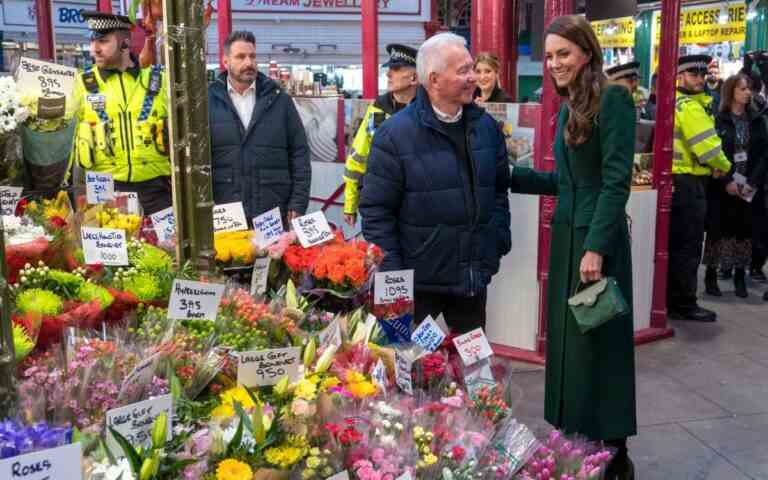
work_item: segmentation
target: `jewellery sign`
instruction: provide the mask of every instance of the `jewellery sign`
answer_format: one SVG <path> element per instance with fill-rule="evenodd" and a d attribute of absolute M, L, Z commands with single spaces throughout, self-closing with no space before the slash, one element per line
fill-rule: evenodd
<path fill-rule="evenodd" d="M 298 18 L 292 15 L 290 19 L 317 19 L 316 14 L 334 14 L 349 15 L 360 14 L 363 0 L 232 0 L 232 10 L 268 14 L 306 14 L 307 18 Z M 384 15 L 396 15 L 405 17 L 409 20 L 428 20 L 429 12 L 429 0 L 378 0 L 378 13 Z"/>

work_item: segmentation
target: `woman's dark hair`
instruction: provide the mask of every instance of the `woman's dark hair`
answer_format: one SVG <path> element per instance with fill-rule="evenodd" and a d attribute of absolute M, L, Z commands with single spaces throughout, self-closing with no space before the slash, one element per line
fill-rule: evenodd
<path fill-rule="evenodd" d="M 606 78 L 603 72 L 602 50 L 595 34 L 588 21 L 580 16 L 570 15 L 556 18 L 547 28 L 545 36 L 552 34 L 562 37 L 578 46 L 584 53 L 590 57 L 588 62 L 577 75 L 570 88 L 559 88 L 550 73 L 550 79 L 559 95 L 567 98 L 566 104 L 569 111 L 569 115 L 564 134 L 565 142 L 570 146 L 574 146 L 584 143 L 591 135 L 594 123 L 599 112 L 600 104 L 600 97 Z"/>
<path fill-rule="evenodd" d="M 721 88 L 721 97 L 719 106 L 719 110 L 721 113 L 726 112 L 730 112 L 734 101 L 734 91 L 741 83 L 743 81 L 749 89 L 752 85 L 752 79 L 747 75 L 743 73 L 738 73 L 738 74 L 730 76 L 723 84 Z"/>
<path fill-rule="evenodd" d="M 225 54 L 229 53 L 231 45 L 237 41 L 242 41 L 253 44 L 255 46 L 256 43 L 254 34 L 248 31 L 239 30 L 241 31 L 234 31 L 228 36 L 223 45 Z"/>

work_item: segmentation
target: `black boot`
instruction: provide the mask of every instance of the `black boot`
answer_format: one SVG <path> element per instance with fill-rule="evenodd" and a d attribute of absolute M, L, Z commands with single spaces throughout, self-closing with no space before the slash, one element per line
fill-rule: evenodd
<path fill-rule="evenodd" d="M 607 466 L 603 478 L 606 480 L 634 480 L 634 467 L 633 463 L 629 457 L 627 448 L 626 439 L 607 441 L 606 444 L 616 449 L 615 454 Z"/>
<path fill-rule="evenodd" d="M 707 267 L 705 277 L 705 291 L 708 295 L 720 297 L 722 293 L 718 286 L 717 271 L 716 267 Z"/>
<path fill-rule="evenodd" d="M 746 288 L 745 277 L 746 273 L 744 268 L 736 268 L 734 274 L 735 296 L 742 298 L 748 297 L 748 293 Z"/>

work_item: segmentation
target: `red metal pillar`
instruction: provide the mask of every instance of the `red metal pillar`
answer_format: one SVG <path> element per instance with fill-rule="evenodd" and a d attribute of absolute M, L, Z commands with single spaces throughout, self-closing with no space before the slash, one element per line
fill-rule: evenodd
<path fill-rule="evenodd" d="M 667 326 L 666 297 L 667 283 L 669 226 L 673 185 L 671 173 L 673 150 L 673 137 L 675 102 L 675 89 L 678 53 L 680 6 L 681 0 L 662 0 L 660 54 L 657 81 L 657 105 L 656 126 L 654 143 L 653 182 L 658 194 L 655 238 L 655 260 L 650 329 L 640 340 L 647 341 L 672 335 L 672 330 Z"/>
<path fill-rule="evenodd" d="M 429 22 L 424 22 L 425 40 L 433 36 L 444 29 L 439 17 L 439 9 L 438 0 L 431 0 L 430 11 L 431 18 Z"/>
<path fill-rule="evenodd" d="M 54 35 L 52 19 L 52 0 L 35 0 L 35 12 L 38 35 L 38 40 L 39 56 L 41 60 L 45 60 L 55 62 L 55 52 Z"/>
<path fill-rule="evenodd" d="M 379 54 L 378 47 L 378 0 L 363 0 L 361 12 L 362 20 L 362 49 L 363 89 L 363 98 L 368 99 L 375 99 L 378 95 Z"/>
<path fill-rule="evenodd" d="M 97 11 L 105 13 L 113 13 L 111 0 L 97 0 Z"/>
<path fill-rule="evenodd" d="M 225 70 L 224 61 L 224 44 L 226 40 L 232 32 L 232 23 L 231 0 L 217 0 L 217 18 L 218 40 L 220 67 L 221 72 Z"/>
<path fill-rule="evenodd" d="M 539 295 L 539 325 L 537 337 L 537 350 L 539 354 L 545 355 L 547 325 L 546 321 L 547 311 L 546 295 L 548 284 L 549 258 L 551 234 L 551 229 L 550 225 L 556 204 L 556 199 L 552 197 L 540 197 L 538 272 L 540 290 Z M 553 149 L 556 128 L 557 116 L 561 101 L 552 84 L 547 68 L 546 61 L 543 61 L 543 75 L 542 108 L 539 128 L 541 132 L 540 143 L 542 147 L 535 152 L 535 169 L 552 172 L 555 168 Z M 545 6 L 544 29 L 557 17 L 574 13 L 572 0 L 546 0 Z"/>
<path fill-rule="evenodd" d="M 511 96 L 515 97 L 517 74 L 517 36 L 518 24 L 517 20 L 518 0 L 474 0 L 472 7 L 472 19 L 471 23 L 472 47 L 473 56 L 483 52 L 490 52 L 495 54 L 499 57 L 501 65 L 499 76 L 501 85 Z"/>

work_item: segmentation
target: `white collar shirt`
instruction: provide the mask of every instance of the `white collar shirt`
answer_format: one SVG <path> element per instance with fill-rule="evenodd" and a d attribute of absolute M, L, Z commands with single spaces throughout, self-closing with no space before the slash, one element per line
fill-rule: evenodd
<path fill-rule="evenodd" d="M 460 121 L 462 117 L 463 113 L 463 108 L 459 108 L 457 113 L 454 115 L 450 115 L 443 112 L 433 105 L 432 107 L 435 114 L 438 120 L 442 122 L 451 124 L 452 123 L 456 123 Z"/>
<path fill-rule="evenodd" d="M 241 94 L 236 90 L 228 78 L 228 92 L 231 100 L 245 129 L 248 129 L 252 117 L 256 102 L 255 81 Z"/>

